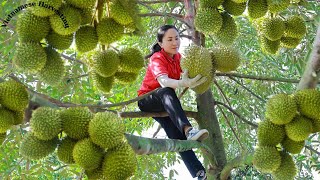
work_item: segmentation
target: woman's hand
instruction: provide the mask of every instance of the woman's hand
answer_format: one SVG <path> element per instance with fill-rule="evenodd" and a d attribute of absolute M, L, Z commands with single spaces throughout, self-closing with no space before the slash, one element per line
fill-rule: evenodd
<path fill-rule="evenodd" d="M 182 79 L 178 81 L 178 87 L 188 87 L 193 88 L 205 82 L 207 79 L 206 77 L 202 77 L 199 73 L 196 77 L 192 78 L 189 78 L 188 75 L 188 70 L 186 70 L 182 75 Z"/>

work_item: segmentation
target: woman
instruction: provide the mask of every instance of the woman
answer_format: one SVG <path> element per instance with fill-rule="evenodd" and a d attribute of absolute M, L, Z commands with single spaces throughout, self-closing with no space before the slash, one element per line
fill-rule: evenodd
<path fill-rule="evenodd" d="M 188 78 L 188 73 L 186 70 L 182 75 L 182 80 L 180 77 L 182 71 L 180 65 L 181 54 L 178 52 L 180 44 L 180 39 L 178 31 L 173 25 L 165 25 L 159 28 L 157 36 L 158 42 L 153 46 L 152 51 L 146 58 L 150 58 L 150 60 L 145 77 L 139 90 L 138 91 L 138 97 L 153 90 L 157 89 L 156 91 L 143 99 L 138 101 L 138 105 L 141 111 L 148 112 L 161 112 L 165 111 L 170 115 L 166 117 L 153 117 L 164 129 L 169 138 L 174 139 L 187 140 L 194 140 L 201 141 L 207 138 L 209 134 L 206 129 L 198 130 L 192 127 L 183 110 L 174 89 L 180 87 L 196 87 L 207 80 L 199 75 L 191 79 Z M 192 150 L 190 150 L 183 152 L 179 152 L 192 177 L 198 177 L 198 179 L 207 179 L 206 177 L 205 170 L 201 163 L 197 158 Z"/>

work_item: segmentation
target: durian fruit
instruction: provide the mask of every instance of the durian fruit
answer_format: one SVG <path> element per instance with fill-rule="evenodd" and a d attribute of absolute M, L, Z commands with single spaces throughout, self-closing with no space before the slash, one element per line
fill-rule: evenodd
<path fill-rule="evenodd" d="M 280 40 L 272 41 L 267 38 L 263 35 L 261 35 L 259 39 L 260 39 L 260 44 L 263 52 L 270 54 L 276 54 L 278 51 L 280 47 Z"/>
<path fill-rule="evenodd" d="M 104 45 L 110 44 L 116 41 L 120 40 L 124 33 L 124 29 L 123 25 L 120 24 L 115 21 L 114 19 L 110 18 L 103 18 L 98 24 L 96 28 L 99 42 Z"/>
<path fill-rule="evenodd" d="M 191 90 L 194 90 L 197 94 L 201 94 L 208 90 L 212 81 L 213 72 L 212 74 L 213 69 L 212 64 L 210 51 L 205 48 L 199 46 L 193 45 L 186 48 L 184 54 L 185 57 L 181 59 L 180 65 L 183 70 L 184 71 L 188 70 L 188 72 L 189 78 L 193 78 L 197 76 L 199 74 L 203 77 L 207 78 L 206 82 L 203 83 L 196 87 Z"/>
<path fill-rule="evenodd" d="M 93 26 L 89 25 L 85 25 L 87 26 L 83 26 L 76 32 L 75 37 L 76 48 L 81 52 L 87 52 L 92 50 L 96 47 L 98 43 L 98 39 L 97 35 L 96 30 Z"/>
<path fill-rule="evenodd" d="M 253 165 L 255 168 L 263 173 L 270 173 L 278 169 L 281 163 L 281 157 L 279 151 L 273 146 L 261 146 L 257 148 L 256 147 L 253 157 Z"/>
<path fill-rule="evenodd" d="M 14 118 L 14 125 L 22 124 L 24 120 L 24 111 L 22 110 L 20 111 L 12 111 Z"/>
<path fill-rule="evenodd" d="M 84 138 L 86 139 L 79 140 L 75 145 L 73 151 L 73 157 L 75 162 L 79 165 L 86 170 L 92 170 L 98 168 L 102 162 L 102 161 L 104 154 L 103 149 L 93 143 L 89 138 Z"/>
<path fill-rule="evenodd" d="M 203 8 L 199 9 L 196 15 L 194 21 L 195 29 L 207 35 L 210 35 L 216 33 L 221 29 L 223 21 L 221 16 L 217 9 L 209 8 Z"/>
<path fill-rule="evenodd" d="M 300 39 L 303 38 L 303 37 L 306 33 L 306 27 L 304 19 L 301 16 L 297 15 L 293 15 L 295 16 L 291 16 L 285 20 L 285 34 L 288 38 L 289 37 Z"/>
<path fill-rule="evenodd" d="M 1 145 L 5 140 L 6 138 L 6 133 L 0 133 L 0 147 Z"/>
<path fill-rule="evenodd" d="M 6 132 L 14 123 L 14 117 L 12 112 L 8 110 L 3 107 L 0 107 L 0 134 L 5 133 L 6 133 Z"/>
<path fill-rule="evenodd" d="M 271 13 L 275 13 L 285 10 L 289 7 L 290 3 L 290 0 L 267 0 L 268 8 L 268 9 Z"/>
<path fill-rule="evenodd" d="M 303 141 L 296 141 L 292 140 L 286 136 L 282 142 L 281 143 L 282 147 L 287 151 L 292 154 L 296 154 L 300 153 L 303 148 L 304 148 L 305 143 L 304 139 Z"/>
<path fill-rule="evenodd" d="M 32 41 L 37 42 L 42 40 L 48 33 L 50 29 L 50 25 L 49 20 L 48 18 L 40 17 L 33 15 L 30 11 L 26 11 L 18 16 L 17 23 L 16 31 L 17 31 L 19 38 L 20 42 L 27 42 Z"/>
<path fill-rule="evenodd" d="M 259 123 L 257 133 L 258 141 L 260 146 L 275 146 L 280 143 L 284 139 L 285 135 L 284 125 L 279 125 L 273 124 L 271 121 L 267 120 L 266 120 Z"/>
<path fill-rule="evenodd" d="M 50 140 L 56 137 L 61 130 L 62 128 L 62 124 L 59 111 L 55 109 L 48 107 L 39 107 L 39 108 L 33 111 L 32 116 L 30 120 L 30 125 L 32 133 L 39 139 L 44 140 Z"/>
<path fill-rule="evenodd" d="M 132 176 L 133 176 L 137 168 L 137 161 L 135 153 L 129 144 L 125 142 L 124 142 L 114 149 L 107 151 L 106 155 L 105 155 L 102 168 L 103 170 L 103 175 L 109 180 L 122 180 L 127 179 Z"/>
<path fill-rule="evenodd" d="M 27 106 L 29 102 L 28 92 L 27 91 L 25 87 L 21 84 L 13 80 L 9 80 L 0 84 L 0 104 L 5 107 L 13 111 L 20 111 L 24 110 Z"/>
<path fill-rule="evenodd" d="M 58 84 L 62 81 L 65 74 L 65 69 L 64 62 L 61 57 L 60 54 L 50 47 L 45 48 L 47 59 L 45 66 L 39 71 L 39 74 L 37 74 L 40 80 L 49 85 L 50 85 L 54 86 Z"/>
<path fill-rule="evenodd" d="M 117 71 L 119 72 L 116 72 L 114 76 L 117 81 L 122 84 L 129 84 L 133 82 L 137 79 L 138 75 L 137 73 L 123 72 Z"/>
<path fill-rule="evenodd" d="M 248 0 L 231 0 L 234 1 L 236 3 L 244 3 Z"/>
<path fill-rule="evenodd" d="M 81 11 L 75 8 L 70 6 L 64 5 L 59 10 L 61 16 L 57 15 L 57 14 L 50 16 L 50 20 L 51 28 L 57 33 L 61 35 L 69 35 L 75 32 L 79 29 L 81 22 Z"/>
<path fill-rule="evenodd" d="M 117 22 L 122 25 L 127 25 L 133 22 L 133 20 L 130 14 L 122 5 L 120 1 L 121 0 L 113 0 L 109 5 L 110 17 L 114 19 Z"/>
<path fill-rule="evenodd" d="M 312 123 L 312 133 L 315 133 L 320 132 L 320 117 L 315 119 L 310 119 Z"/>
<path fill-rule="evenodd" d="M 298 91 L 294 94 L 294 98 L 298 108 L 298 111 L 303 115 L 307 117 L 312 119 L 316 119 L 320 117 L 320 91 L 319 91 L 315 89 L 304 89 Z"/>
<path fill-rule="evenodd" d="M 247 8 L 248 12 L 248 16 L 253 19 L 261 18 L 261 17 L 265 16 L 266 12 L 267 14 L 268 8 L 267 0 L 248 0 L 248 6 L 247 4 L 248 10 Z"/>
<path fill-rule="evenodd" d="M 93 58 L 94 60 L 94 67 L 93 67 L 95 71 L 96 72 L 100 75 L 104 77 L 109 77 L 114 75 L 117 71 L 119 67 L 120 61 L 118 54 L 114 51 L 110 49 L 111 50 L 107 50 L 100 52 L 96 52 L 96 53 Z"/>
<path fill-rule="evenodd" d="M 232 17 L 227 13 L 225 12 L 221 14 L 221 15 L 223 19 L 223 23 L 221 29 L 214 35 L 218 41 L 225 45 L 230 45 L 234 42 L 238 35 L 238 28 L 233 17 Z"/>
<path fill-rule="evenodd" d="M 311 120 L 305 117 L 301 116 L 296 116 L 291 122 L 285 125 L 285 127 L 286 135 L 291 139 L 295 141 L 303 141 L 308 138 L 312 131 L 312 124 Z"/>
<path fill-rule="evenodd" d="M 218 71 L 225 72 L 235 71 L 239 66 L 241 61 L 241 59 L 239 51 L 232 47 L 231 47 L 220 45 L 221 46 L 217 46 L 211 49 L 211 52 L 212 62 L 215 67 Z"/>
<path fill-rule="evenodd" d="M 80 8 L 84 8 L 93 7 L 95 4 L 96 0 L 65 0 L 67 4 L 70 4 L 76 7 Z"/>
<path fill-rule="evenodd" d="M 278 40 L 283 36 L 285 29 L 285 23 L 281 18 L 277 17 L 273 18 L 265 18 L 262 24 L 262 32 L 266 38 L 267 38 L 272 41 L 274 41 Z"/>
<path fill-rule="evenodd" d="M 86 25 L 91 24 L 93 18 L 94 12 L 93 14 L 93 10 L 90 6 L 89 8 L 84 8 L 80 9 L 81 11 L 81 25 Z"/>
<path fill-rule="evenodd" d="M 132 48 L 132 47 L 130 48 L 125 48 L 121 50 L 119 54 L 120 62 L 119 66 L 123 71 L 127 72 L 138 73 L 144 66 L 144 59 L 142 54 L 140 50 L 136 48 Z"/>
<path fill-rule="evenodd" d="M 47 141 L 45 140 L 41 140 L 39 139 L 30 132 L 28 132 L 23 138 L 22 142 L 21 143 L 19 151 L 21 155 L 29 159 L 35 160 L 40 159 L 45 157 L 51 153 L 54 152 L 55 148 L 56 148 L 59 141 L 57 137 Z"/>
<path fill-rule="evenodd" d="M 72 153 L 73 153 L 73 149 L 77 141 L 67 136 L 64 138 L 63 138 L 61 142 L 58 146 L 57 151 L 57 155 L 60 161 L 61 161 L 67 164 L 71 164 L 75 163 Z"/>
<path fill-rule="evenodd" d="M 96 144 L 105 149 L 110 149 L 120 144 L 125 137 L 124 136 L 125 128 L 123 123 L 120 118 L 116 114 L 109 112 L 98 112 L 100 113 L 96 113 L 94 118 L 90 121 L 89 126 L 89 132 L 91 140 Z"/>
<path fill-rule="evenodd" d="M 67 35 L 62 35 L 58 34 L 52 30 L 51 30 L 48 35 L 47 35 L 45 39 L 46 39 L 47 43 L 51 45 L 53 47 L 57 49 L 62 50 L 68 49 L 71 45 L 73 40 L 73 34 Z"/>
<path fill-rule="evenodd" d="M 56 13 L 54 12 L 59 9 L 62 4 L 62 0 L 40 0 L 42 1 L 34 0 L 27 0 L 27 3 L 36 3 L 36 6 L 33 6 L 29 8 L 34 15 L 44 17 L 50 16 Z"/>
<path fill-rule="evenodd" d="M 65 133 L 70 137 L 74 139 L 83 139 L 89 136 L 88 129 L 90 120 L 94 117 L 94 116 L 87 107 L 70 107 L 70 108 L 62 110 L 60 113 L 60 117 L 62 121 L 62 128 Z"/>
<path fill-rule="evenodd" d="M 97 89 L 105 93 L 108 93 L 111 89 L 114 82 L 114 76 L 109 77 L 105 77 L 101 76 L 97 73 L 96 72 L 92 72 L 91 74 L 93 81 L 95 87 L 97 87 Z"/>
<path fill-rule="evenodd" d="M 37 73 L 38 72 L 45 66 L 47 58 L 46 55 L 44 48 L 38 43 L 31 42 L 27 42 L 25 43 L 19 44 L 14 55 L 13 62 L 13 64 L 19 68 L 21 70 L 25 72 L 33 73 Z"/>
<path fill-rule="evenodd" d="M 297 169 L 293 160 L 292 156 L 287 153 L 283 152 L 280 153 L 281 157 L 281 163 L 278 169 L 276 169 L 273 173 L 272 171 L 272 175 L 275 179 L 276 180 L 293 180 L 297 173 Z"/>
<path fill-rule="evenodd" d="M 281 37 L 280 41 L 280 45 L 283 47 L 288 48 L 295 48 L 300 43 L 301 39 L 289 37 L 282 36 L 284 37 Z"/>
<path fill-rule="evenodd" d="M 246 7 L 246 2 L 240 3 L 235 3 L 234 1 L 230 0 L 224 0 L 223 4 L 222 5 L 225 11 L 226 11 L 230 14 L 234 16 L 238 16 L 242 14 L 245 11 Z"/>
<path fill-rule="evenodd" d="M 292 121 L 293 119 L 296 115 L 297 111 L 297 107 L 293 98 L 287 94 L 276 94 L 269 99 L 266 104 L 266 113 L 265 111 L 266 118 L 268 118 L 272 123 L 280 125 L 286 124 Z"/>
<path fill-rule="evenodd" d="M 103 176 L 103 174 L 102 167 L 99 167 L 99 168 L 92 170 L 86 170 L 85 173 L 87 176 L 89 180 L 101 180 L 106 178 Z"/>
<path fill-rule="evenodd" d="M 222 4 L 223 0 L 200 0 L 200 7 L 203 8 L 215 8 Z"/>

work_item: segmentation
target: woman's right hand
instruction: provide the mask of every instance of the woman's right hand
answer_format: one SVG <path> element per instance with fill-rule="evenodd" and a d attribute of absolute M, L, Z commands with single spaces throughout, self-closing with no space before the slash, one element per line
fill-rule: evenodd
<path fill-rule="evenodd" d="M 189 78 L 188 75 L 188 70 L 187 70 L 182 74 L 182 78 L 183 79 L 179 80 L 178 85 L 180 87 L 188 87 L 193 88 L 205 82 L 207 79 L 206 77 L 202 77 L 199 73 L 196 77 L 192 78 Z"/>

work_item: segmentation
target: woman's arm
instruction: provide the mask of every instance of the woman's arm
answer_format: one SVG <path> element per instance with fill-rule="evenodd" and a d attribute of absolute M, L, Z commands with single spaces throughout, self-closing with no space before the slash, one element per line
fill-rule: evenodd
<path fill-rule="evenodd" d="M 182 87 L 188 87 L 192 88 L 197 86 L 205 82 L 206 81 L 206 77 L 201 77 L 201 75 L 197 75 L 197 76 L 193 78 L 189 78 L 188 75 L 188 71 L 185 71 L 182 75 L 182 79 L 178 80 L 169 78 L 168 75 L 162 75 L 157 78 L 158 81 L 162 88 L 163 87 L 169 87 L 173 88 Z"/>

